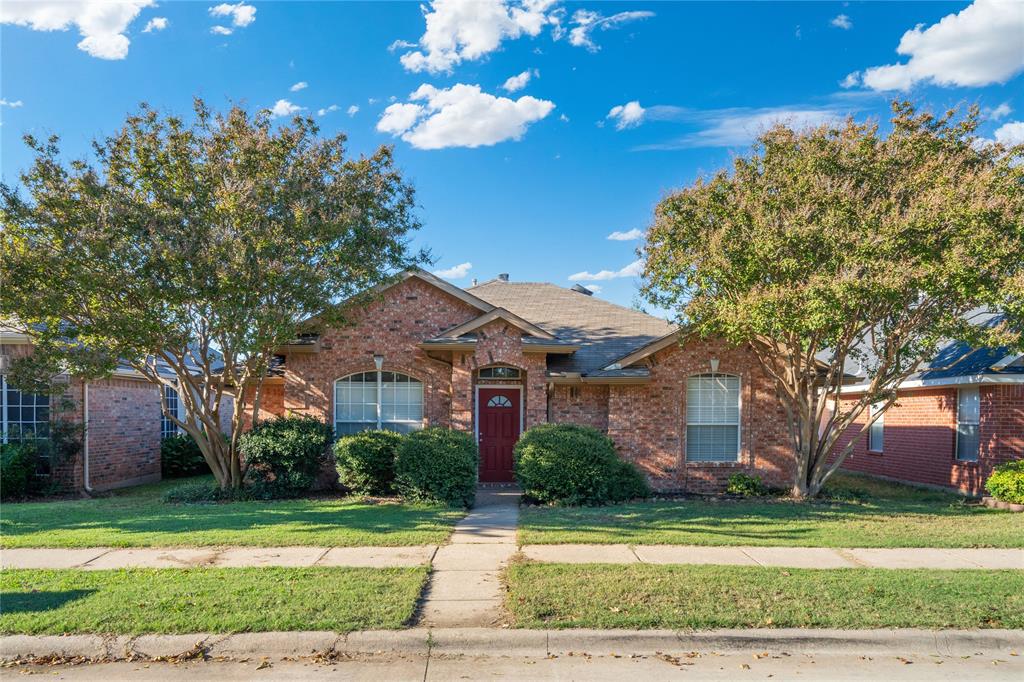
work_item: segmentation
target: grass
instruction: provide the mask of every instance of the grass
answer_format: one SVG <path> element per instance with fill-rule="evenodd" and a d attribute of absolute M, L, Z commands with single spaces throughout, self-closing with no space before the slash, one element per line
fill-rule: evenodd
<path fill-rule="evenodd" d="M 162 502 L 162 495 L 170 487 L 203 479 L 198 477 L 136 487 L 96 499 L 17 503 L 4 503 L 0 521 L 0 547 L 138 547 L 242 545 L 251 546 L 406 546 L 444 543 L 456 522 L 464 513 L 439 506 L 368 501 L 356 498 L 332 499 L 306 499 L 268 502 L 241 502 L 201 505 L 181 505 Z"/>
<path fill-rule="evenodd" d="M 134 569 L 111 571 L 54 570 L 4 570 L 0 577 L 0 633 L 39 634 L 87 633 L 121 634 L 312 630 L 352 631 L 366 629 L 397 629 L 410 619 L 427 575 L 427 568 L 377 569 L 353 568 L 196 568 L 192 569 Z"/>
<path fill-rule="evenodd" d="M 835 570 L 716 566 L 512 564 L 507 571 L 509 590 L 506 603 L 516 626 L 528 628 L 688 628 L 693 629 L 767 627 L 836 628 L 1024 628 L 1024 571 L 839 569 Z"/>
<path fill-rule="evenodd" d="M 801 503 L 783 498 L 741 500 L 695 499 L 586 508 L 526 507 L 520 517 L 519 541 L 523 544 L 597 543 L 841 547 L 1024 547 L 1024 535 L 1020 515 L 969 503 L 954 494 L 920 489 L 858 476 L 837 474 L 827 486 L 828 499 Z"/>

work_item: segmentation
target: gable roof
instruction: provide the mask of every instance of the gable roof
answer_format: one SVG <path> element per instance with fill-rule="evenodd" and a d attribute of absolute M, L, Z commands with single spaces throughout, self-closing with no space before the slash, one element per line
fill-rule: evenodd
<path fill-rule="evenodd" d="M 497 307 L 480 316 L 442 332 L 439 336 L 447 338 L 456 338 L 474 331 L 491 322 L 500 319 L 504 320 L 520 330 L 537 338 L 551 340 L 556 339 L 554 335 L 523 318 L 501 307 Z"/>
<path fill-rule="evenodd" d="M 470 288 L 466 291 L 494 306 L 505 309 L 547 331 L 559 339 L 579 346 L 579 350 L 572 354 L 548 358 L 549 372 L 588 373 L 598 371 L 635 350 L 676 331 L 677 327 L 671 322 L 563 287 L 548 283 L 512 282 L 497 279 Z"/>

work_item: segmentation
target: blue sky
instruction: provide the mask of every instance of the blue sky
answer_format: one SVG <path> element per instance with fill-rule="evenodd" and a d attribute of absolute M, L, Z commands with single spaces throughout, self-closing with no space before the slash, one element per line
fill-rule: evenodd
<path fill-rule="evenodd" d="M 994 0 L 952 3 L 700 2 L 554 3 L 549 0 L 451 0 L 431 3 L 247 2 L 219 5 L 214 2 L 6 2 L 0 8 L 0 172 L 9 183 L 29 161 L 20 135 L 58 133 L 69 157 L 87 154 L 89 139 L 112 132 L 141 101 L 183 115 L 197 94 L 213 106 L 290 109 L 314 116 L 325 134 L 347 133 L 352 153 L 369 152 L 381 144 L 395 144 L 397 161 L 416 187 L 424 227 L 416 242 L 430 247 L 453 282 L 463 286 L 507 271 L 517 280 L 599 285 L 601 297 L 629 306 L 636 298 L 636 239 L 608 239 L 611 234 L 645 229 L 659 197 L 727 164 L 760 128 L 776 118 L 801 124 L 850 114 L 860 119 L 886 117 L 888 99 L 898 95 L 935 109 L 977 101 L 986 113 L 981 134 L 1004 141 L 1024 141 L 1024 3 Z"/>

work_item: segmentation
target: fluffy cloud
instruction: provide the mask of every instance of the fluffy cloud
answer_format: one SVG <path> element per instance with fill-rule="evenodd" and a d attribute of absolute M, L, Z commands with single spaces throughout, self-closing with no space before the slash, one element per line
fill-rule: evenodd
<path fill-rule="evenodd" d="M 987 118 L 994 120 L 999 120 L 1009 115 L 1013 110 L 1006 101 L 992 109 L 984 112 Z"/>
<path fill-rule="evenodd" d="M 224 26 L 216 25 L 210 28 L 210 32 L 217 35 L 230 35 L 234 32 L 232 29 Z"/>
<path fill-rule="evenodd" d="M 569 41 L 571 45 L 585 48 L 592 52 L 598 50 L 599 46 L 593 41 L 592 34 L 598 30 L 605 31 L 617 28 L 623 24 L 629 22 L 653 17 L 655 13 L 648 11 L 625 11 L 606 17 L 595 11 L 581 9 L 574 13 L 572 21 L 576 26 L 569 31 Z"/>
<path fill-rule="evenodd" d="M 590 283 L 583 285 L 593 293 L 600 293 L 603 288 L 601 285 Z"/>
<path fill-rule="evenodd" d="M 515 92 L 524 88 L 529 82 L 533 76 L 539 76 L 539 71 L 536 69 L 524 71 L 517 75 L 508 78 L 501 87 L 508 92 Z"/>
<path fill-rule="evenodd" d="M 612 108 L 606 117 L 615 120 L 616 129 L 621 130 L 638 126 L 643 122 L 646 111 L 638 102 L 634 100 L 623 105 L 618 105 Z"/>
<path fill-rule="evenodd" d="M 1014 121 L 1005 124 L 995 130 L 994 135 L 996 141 L 1004 145 L 1009 146 L 1024 144 L 1024 121 Z"/>
<path fill-rule="evenodd" d="M 21 100 L 9 101 L 6 99 L 0 98 L 0 107 L 18 108 L 23 106 L 23 102 Z"/>
<path fill-rule="evenodd" d="M 305 108 L 297 105 L 296 105 L 285 99 L 279 99 L 270 110 L 272 117 L 285 117 L 297 113 Z"/>
<path fill-rule="evenodd" d="M 229 17 L 233 25 L 237 27 L 245 27 L 253 23 L 255 19 L 256 9 L 253 5 L 245 5 L 243 1 L 236 4 L 223 3 L 209 8 L 209 12 L 211 16 L 220 17 Z"/>
<path fill-rule="evenodd" d="M 596 273 L 591 273 L 587 271 L 578 272 L 569 276 L 567 280 L 574 281 L 591 280 L 598 281 L 602 281 L 621 278 L 636 277 L 641 275 L 644 267 L 644 263 L 642 259 L 638 259 L 618 271 L 602 270 Z"/>
<path fill-rule="evenodd" d="M 664 120 L 681 120 L 698 124 L 702 129 L 668 142 L 641 146 L 639 150 L 665 150 L 710 147 L 735 147 L 748 145 L 762 132 L 778 122 L 797 129 L 816 126 L 827 123 L 838 123 L 844 118 L 845 112 L 835 107 L 814 108 L 786 107 L 752 109 L 740 108 L 704 111 L 696 111 L 667 106 L 655 106 L 648 109 L 648 117 Z"/>
<path fill-rule="evenodd" d="M 861 71 L 854 71 L 847 75 L 839 84 L 843 89 L 848 89 L 859 85 L 861 78 Z"/>
<path fill-rule="evenodd" d="M 458 84 L 442 90 L 428 84 L 421 85 L 409 98 L 410 103 L 396 103 L 387 107 L 378 122 L 376 130 L 398 136 L 418 149 L 439 149 L 451 147 L 467 147 L 490 146 L 510 139 L 517 140 L 521 138 L 530 124 L 547 116 L 555 107 L 553 102 L 525 96 L 515 100 L 482 92 L 479 85 Z"/>
<path fill-rule="evenodd" d="M 644 232 L 639 229 L 635 228 L 628 231 L 615 231 L 607 236 L 607 240 L 620 241 L 631 241 L 640 239 L 644 236 Z"/>
<path fill-rule="evenodd" d="M 467 276 L 472 267 L 472 262 L 465 262 L 446 269 L 437 270 L 432 274 L 445 279 L 461 279 Z"/>
<path fill-rule="evenodd" d="M 359 105 L 354 105 L 349 106 L 347 110 L 347 114 L 351 117 L 358 113 L 360 109 Z"/>
<path fill-rule="evenodd" d="M 292 92 L 297 92 L 307 88 L 308 87 L 308 83 L 304 81 L 300 81 L 292 85 L 289 89 Z"/>
<path fill-rule="evenodd" d="M 498 49 L 504 39 L 515 39 L 522 35 L 537 36 L 548 21 L 546 11 L 555 0 L 433 0 L 428 8 L 424 8 L 426 28 L 418 43 L 419 49 L 407 52 L 399 60 L 407 70 L 415 72 L 427 71 L 432 73 L 449 72 L 460 62 L 476 60 Z M 391 47 L 396 49 L 408 45 L 403 41 L 395 41 Z"/>
<path fill-rule="evenodd" d="M 1000 0 L 977 0 L 958 14 L 949 14 L 937 23 L 926 28 L 920 25 L 904 33 L 897 47 L 897 53 L 909 57 L 907 62 L 872 67 L 863 71 L 861 83 L 874 90 L 906 90 L 921 82 L 945 86 L 975 87 L 1005 82 L 1024 68 L 1024 49 L 1020 46 L 1024 31 L 1024 15 L 1020 3 Z"/>
<path fill-rule="evenodd" d="M 845 30 L 850 30 L 853 26 L 853 22 L 846 14 L 839 14 L 829 22 L 831 26 Z"/>
<path fill-rule="evenodd" d="M 317 111 L 317 115 L 322 117 L 329 113 L 336 111 L 340 108 L 337 104 L 333 104 L 327 107 L 322 108 Z"/>
<path fill-rule="evenodd" d="M 12 24 L 25 26 L 38 31 L 68 30 L 71 26 L 76 26 L 83 39 L 76 44 L 79 49 L 94 57 L 111 60 L 124 59 L 127 55 L 130 42 L 124 33 L 143 8 L 153 5 L 155 0 L 35 0 L 31 2 L 16 2 L 8 0 L 0 3 L 0 24 Z"/>
<path fill-rule="evenodd" d="M 147 33 L 155 31 L 163 31 L 169 24 L 168 18 L 162 17 L 154 17 L 148 21 L 143 30 L 143 33 Z"/>

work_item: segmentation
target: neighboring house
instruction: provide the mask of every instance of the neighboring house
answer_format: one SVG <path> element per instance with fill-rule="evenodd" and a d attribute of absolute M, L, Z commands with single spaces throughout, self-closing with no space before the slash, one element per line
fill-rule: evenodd
<path fill-rule="evenodd" d="M 586 423 L 610 435 L 624 457 L 638 464 L 658 491 L 712 491 L 722 489 L 730 474 L 740 471 L 759 474 L 771 485 L 788 486 L 793 475 L 783 412 L 772 385 L 750 353 L 715 340 L 679 343 L 679 329 L 667 321 L 592 297 L 585 288 L 508 281 L 508 275 L 464 290 L 422 271 L 412 271 L 380 290 L 367 306 L 352 306 L 348 326 L 319 330 L 282 349 L 275 375 L 266 379 L 260 417 L 301 412 L 329 420 L 340 435 L 376 427 L 405 432 L 433 425 L 473 432 L 480 445 L 480 481 L 493 482 L 513 481 L 512 448 L 522 430 L 546 422 Z"/>
<path fill-rule="evenodd" d="M 0 442 L 49 438 L 54 421 L 65 420 L 82 426 L 82 453 L 71 462 L 40 462 L 40 474 L 69 489 L 99 491 L 158 481 L 161 477 L 160 445 L 161 439 L 177 432 L 175 424 L 163 416 L 159 392 L 163 389 L 184 418 L 184 410 L 173 388 L 158 388 L 133 369 L 121 366 L 110 378 L 85 382 L 78 377 L 64 375 L 57 380 L 67 384 L 61 396 L 36 395 L 20 391 L 10 384 L 5 373 L 13 359 L 31 353 L 31 343 L 28 336 L 0 326 Z"/>
<path fill-rule="evenodd" d="M 937 487 L 953 489 L 971 495 L 983 494 L 985 481 L 997 464 L 1024 457 L 1024 355 L 1005 348 L 973 348 L 955 341 L 944 346 L 934 358 L 901 385 L 896 403 L 883 413 L 866 434 L 856 436 L 869 418 L 867 411 L 850 430 L 840 447 L 857 437 L 853 451 L 843 464 L 843 468 L 886 478 Z M 844 397 L 855 398 L 863 383 L 844 387 Z"/>

